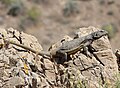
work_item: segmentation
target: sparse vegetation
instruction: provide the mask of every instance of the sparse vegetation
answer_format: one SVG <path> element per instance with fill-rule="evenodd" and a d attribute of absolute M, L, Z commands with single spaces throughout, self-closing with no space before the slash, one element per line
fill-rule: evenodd
<path fill-rule="evenodd" d="M 25 8 L 24 10 L 24 5 L 22 1 L 23 0 L 1 0 L 2 4 L 4 4 L 8 10 L 6 11 L 8 11 L 7 14 L 7 15 L 16 16 L 22 12 L 24 12 Z"/>
<path fill-rule="evenodd" d="M 48 4 L 49 2 L 49 0 L 31 0 L 34 2 L 38 4 L 39 3 Z"/>
<path fill-rule="evenodd" d="M 38 21 L 40 14 L 39 10 L 35 7 L 30 8 L 32 9 L 27 10 L 25 16 L 21 18 L 20 22 L 18 26 L 19 29 L 23 31 L 25 31 L 26 27 L 31 26 L 32 24 L 32 26 L 37 24 L 39 20 Z"/>
<path fill-rule="evenodd" d="M 25 11 L 24 4 L 21 2 L 17 3 L 15 3 L 11 5 L 9 10 L 7 14 L 13 16 L 17 16 L 21 13 L 24 13 Z"/>
<path fill-rule="evenodd" d="M 79 13 L 79 12 L 77 4 L 74 0 L 68 0 L 65 5 L 64 9 L 63 10 L 63 15 L 65 16 L 69 16 L 74 14 Z"/>
<path fill-rule="evenodd" d="M 39 10 L 35 7 L 32 7 L 31 9 L 27 11 L 27 15 L 28 19 L 30 19 L 32 21 L 36 22 L 38 19 L 40 15 L 40 14 Z"/>
<path fill-rule="evenodd" d="M 81 80 L 83 81 L 79 80 L 74 83 L 73 88 L 88 88 L 87 84 L 88 86 L 88 84 L 86 80 Z"/>
<path fill-rule="evenodd" d="M 18 2 L 20 0 L 1 0 L 1 2 L 7 6 L 9 6 L 14 3 Z"/>
<path fill-rule="evenodd" d="M 116 76 L 116 80 L 117 79 L 115 83 L 114 88 L 120 88 L 120 74 L 117 74 Z"/>
<path fill-rule="evenodd" d="M 109 39 L 113 38 L 115 35 L 117 31 L 117 28 L 113 25 L 115 24 L 108 24 L 106 25 L 105 25 L 101 28 L 104 30 L 108 31 L 108 35 Z"/>

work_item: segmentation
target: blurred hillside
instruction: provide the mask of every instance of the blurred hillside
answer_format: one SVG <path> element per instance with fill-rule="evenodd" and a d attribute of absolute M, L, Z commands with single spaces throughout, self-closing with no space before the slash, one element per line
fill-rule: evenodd
<path fill-rule="evenodd" d="M 113 49 L 118 48 L 120 48 L 120 43 L 119 39 L 120 35 L 120 28 L 119 30 L 120 24 L 120 20 L 119 16 L 120 10 L 120 1 L 118 0 L 0 0 L 0 27 L 2 27 L 7 28 L 12 27 L 19 30 L 19 31 L 23 31 L 25 32 L 33 35 L 36 36 L 40 43 L 43 47 L 44 49 L 48 49 L 50 45 L 54 43 L 60 39 L 66 34 L 73 37 L 78 28 L 83 27 L 93 26 L 101 28 L 105 28 L 104 29 L 109 31 L 110 35 L 110 37 Z"/>

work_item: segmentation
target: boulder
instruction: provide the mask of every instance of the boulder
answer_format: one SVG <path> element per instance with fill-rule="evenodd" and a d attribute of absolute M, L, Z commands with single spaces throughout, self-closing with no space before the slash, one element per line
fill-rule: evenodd
<path fill-rule="evenodd" d="M 105 86 L 110 87 L 114 87 L 117 78 L 116 76 L 118 73 L 118 68 L 117 61 L 119 61 L 115 56 L 113 52 L 112 51 L 111 45 L 107 36 L 104 36 L 99 39 L 94 41 L 92 44 L 93 48 L 98 52 L 94 52 L 93 54 L 89 52 L 92 57 L 92 58 L 86 56 L 79 51 L 73 55 L 70 55 L 70 60 L 62 64 L 57 64 L 55 59 L 54 58 L 48 59 L 39 55 L 19 46 L 5 42 L 4 43 L 4 39 L 5 39 L 16 42 L 16 43 L 21 44 L 37 51 L 39 51 L 43 50 L 42 46 L 40 45 L 35 37 L 22 32 L 20 32 L 12 28 L 6 29 L 6 30 L 1 28 L 0 31 L 0 88 L 12 88 L 16 87 L 17 88 L 50 88 L 81 88 L 104 88 Z M 78 38 L 84 36 L 100 29 L 93 27 L 90 27 L 86 28 L 82 28 L 78 29 L 78 30 L 75 37 L 73 38 L 72 38 L 66 35 L 60 40 L 54 44 L 49 48 L 49 51 L 53 50 L 61 46 L 63 42 L 69 41 L 74 39 L 74 38 Z M 118 51 L 116 56 L 119 58 L 120 57 Z"/>

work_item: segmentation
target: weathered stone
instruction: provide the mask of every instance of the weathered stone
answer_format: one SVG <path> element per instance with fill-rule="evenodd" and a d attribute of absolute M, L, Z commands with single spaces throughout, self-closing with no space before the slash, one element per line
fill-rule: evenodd
<path fill-rule="evenodd" d="M 0 77 L 3 77 L 4 75 L 4 68 L 0 68 Z"/>
<path fill-rule="evenodd" d="M 95 53 L 101 62 L 103 62 L 105 66 L 100 65 L 100 63 L 93 55 L 92 59 L 88 58 L 87 61 L 84 57 L 84 60 L 81 56 L 81 60 L 82 58 L 83 62 L 86 62 L 83 64 L 87 64 L 87 67 L 96 63 L 98 66 L 97 70 L 96 67 L 93 68 L 96 73 L 96 76 L 99 76 L 97 77 L 96 78 L 94 74 L 92 74 L 90 73 L 94 73 L 90 71 L 90 69 L 87 70 L 90 72 L 86 72 L 85 70 L 84 75 L 85 77 L 86 75 L 88 79 L 90 75 L 91 74 L 92 79 L 89 79 L 93 81 L 93 82 L 95 81 L 97 82 L 98 80 L 96 79 L 100 79 L 100 76 L 102 73 L 104 80 L 110 80 L 111 84 L 112 82 L 113 84 L 116 79 L 114 77 L 117 73 L 118 75 L 118 68 L 115 55 L 113 54 L 110 43 L 107 37 L 105 37 L 107 36 L 103 37 L 93 42 L 92 46 L 99 52 L 95 52 Z M 80 37 L 84 36 L 90 33 L 95 31 L 100 30 L 100 29 L 93 27 L 90 27 L 86 28 L 80 28 L 77 36 Z M 92 60 L 93 60 L 95 61 L 91 63 Z M 98 69 L 99 67 L 99 71 Z M 92 84 L 94 85 L 96 84 Z"/>
<path fill-rule="evenodd" d="M 2 80 L 0 80 L 0 87 L 2 88 Z"/>
<path fill-rule="evenodd" d="M 9 73 L 12 77 L 17 76 L 19 73 L 20 67 L 11 67 L 11 69 Z"/>
<path fill-rule="evenodd" d="M 67 76 L 64 75 L 68 74 L 66 75 L 70 74 L 68 73 L 69 71 L 72 75 L 73 74 L 76 72 L 71 72 L 71 71 L 68 67 L 75 68 L 73 69 L 79 70 L 81 71 L 81 75 L 91 82 L 94 87 L 95 88 L 97 88 L 99 86 L 99 82 L 100 82 L 100 86 L 103 86 L 105 84 L 106 80 L 109 80 L 112 86 L 116 80 L 114 77 L 117 73 L 118 75 L 118 67 L 116 61 L 115 56 L 112 51 L 110 43 L 107 37 L 108 36 L 103 36 L 103 37 L 95 41 L 94 41 L 92 45 L 94 49 L 98 51 L 93 53 L 97 56 L 96 57 L 92 54 L 91 53 L 92 57 L 93 58 L 90 58 L 80 53 L 79 52 L 74 55 L 71 55 L 73 62 L 72 61 L 66 62 L 67 64 L 67 70 L 68 68 L 67 73 L 64 73 L 63 71 L 63 76 L 67 77 Z M 101 29 L 99 29 L 94 27 L 90 27 L 86 28 L 80 28 L 78 33 L 76 37 L 75 38 L 81 37 L 96 31 Z M 58 68 L 58 73 L 56 74 L 60 74 L 59 72 L 60 68 Z M 56 44 L 53 45 L 56 46 L 58 45 L 58 44 L 57 42 Z M 62 44 L 60 41 L 59 43 L 59 45 Z M 60 81 L 59 75 L 58 78 Z M 60 78 L 64 80 L 64 78 Z M 87 84 L 90 85 L 90 83 Z M 103 64 L 100 63 L 102 62 Z M 105 66 L 102 65 L 104 64 Z M 77 66 L 78 68 L 75 67 Z M 76 77 L 78 76 L 73 76 Z M 67 84 L 62 84 L 65 85 Z M 63 40 L 59 40 L 61 41 Z M 65 41 L 67 41 L 66 39 Z M 63 70 L 64 72 L 64 69 Z M 69 78 L 68 79 L 69 81 Z M 95 82 L 97 83 L 94 83 Z"/>
<path fill-rule="evenodd" d="M 66 62 L 63 64 L 58 64 L 42 57 L 35 54 L 22 48 L 12 44 L 4 45 L 4 42 L 1 35 L 0 37 L 0 87 L 4 88 L 8 88 L 21 87 L 27 88 L 31 86 L 31 87 L 44 88 L 62 88 L 77 87 L 79 88 L 80 84 L 83 87 L 94 88 L 103 87 L 106 81 L 108 85 L 109 84 L 113 84 L 115 80 L 114 76 L 118 73 L 118 67 L 116 62 L 116 58 L 113 53 L 111 49 L 111 46 L 107 37 L 108 36 L 105 36 L 93 42 L 92 46 L 98 51 L 93 53 L 98 57 L 99 61 L 91 54 L 92 58 L 90 58 L 83 54 L 78 51 L 76 54 L 69 56 L 73 59 Z M 11 28 L 7 30 L 7 31 L 3 29 L 0 29 L 0 33 L 3 34 L 6 39 L 14 41 L 20 44 L 20 43 L 33 49 L 39 51 L 43 50 L 41 46 L 35 37 L 13 29 L 14 28 Z M 100 29 L 92 27 L 87 27 L 89 28 L 81 28 L 78 30 L 76 38 L 84 36 L 90 33 L 95 31 L 100 30 Z M 63 42 L 73 40 L 69 36 L 65 36 L 65 37 L 56 43 L 51 46 L 49 50 L 52 50 L 57 48 L 60 47 Z M 104 66 L 99 62 L 101 61 L 106 66 Z"/>
<path fill-rule="evenodd" d="M 5 83 L 12 87 L 20 85 L 25 85 L 24 80 L 23 78 L 19 77 L 12 77 L 9 79 L 10 80 Z"/>
<path fill-rule="evenodd" d="M 53 68 L 53 64 L 50 60 L 46 59 L 45 58 L 44 63 L 46 68 L 48 69 L 52 69 Z"/>
<path fill-rule="evenodd" d="M 17 67 L 24 67 L 24 65 L 23 61 L 19 58 L 18 62 L 16 64 Z"/>
<path fill-rule="evenodd" d="M 42 56 L 37 56 L 37 55 L 32 53 L 32 52 L 28 52 L 24 49 L 15 45 L 9 44 L 7 47 L 3 47 L 1 46 L 1 48 L 0 48 L 0 79 L 4 79 L 4 81 L 3 84 L 6 84 L 3 86 L 3 88 L 12 88 L 16 86 L 16 87 L 19 87 L 23 85 L 25 85 L 26 82 L 26 86 L 23 87 L 28 88 L 28 85 L 32 84 L 32 81 L 34 77 L 35 79 L 37 79 L 37 82 L 38 82 L 37 85 L 40 85 L 41 84 L 41 78 L 40 78 L 40 75 L 37 73 L 32 72 L 33 70 L 32 71 L 30 66 L 33 65 L 33 66 L 35 65 L 38 66 L 37 68 L 40 68 L 41 70 L 39 70 L 40 71 L 43 69 L 41 68 L 41 64 L 40 65 L 38 65 L 39 62 L 41 63 L 40 60 L 42 58 Z M 5 29 L 2 29 L 0 31 L 1 34 L 3 34 L 5 39 L 8 39 L 9 40 L 10 39 L 11 41 L 17 42 L 17 43 L 22 43 L 23 45 L 30 47 L 30 48 L 33 48 L 33 49 L 38 51 L 42 50 L 42 48 L 41 45 L 38 43 L 37 39 L 34 36 L 29 35 L 22 32 L 21 33 L 16 30 L 13 29 L 13 28 L 10 28 L 6 30 Z M 0 38 L 0 44 L 3 44 L 4 45 L 4 41 L 2 39 L 3 36 L 0 36 L 1 38 Z M 46 84 L 47 82 L 45 82 L 46 85 L 48 85 L 48 84 Z M 9 68 L 9 69 L 6 69 L 6 68 Z M 38 69 L 35 70 L 38 71 Z M 37 60 L 39 60 L 39 62 Z M 9 67 L 7 65 L 9 65 Z M 9 77 L 11 78 L 9 79 Z M 37 60 L 36 60 L 37 57 Z M 38 62 L 38 63 L 35 62 Z M 26 67 L 26 66 L 28 66 Z M 3 78 L 3 77 L 5 77 Z M 6 80 L 5 80 L 6 79 Z"/>

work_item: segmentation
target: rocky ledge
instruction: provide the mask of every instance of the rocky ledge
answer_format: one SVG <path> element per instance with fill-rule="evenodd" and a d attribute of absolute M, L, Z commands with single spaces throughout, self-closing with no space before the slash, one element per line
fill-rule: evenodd
<path fill-rule="evenodd" d="M 42 51 L 43 49 L 41 45 L 40 45 L 35 37 L 22 32 L 17 31 L 12 28 L 6 29 L 2 29 L 1 27 L 0 32 L 0 88 L 102 88 L 106 86 L 109 88 L 110 87 L 115 87 L 116 85 L 118 70 L 117 60 L 111 48 L 111 46 L 108 38 L 105 36 L 99 39 L 94 41 L 92 45 L 97 51 L 95 54 L 96 56 L 92 55 L 92 58 L 90 58 L 79 52 L 79 51 L 75 54 L 70 56 L 72 59 L 67 62 L 63 64 L 58 64 L 51 59 L 48 59 L 44 57 L 23 48 L 15 45 L 8 42 L 6 44 L 5 39 L 16 42 L 16 43 L 21 44 L 30 48 L 37 51 Z M 77 33 L 77 37 L 81 37 L 95 31 L 100 30 L 100 29 L 93 27 L 90 27 L 86 28 L 82 28 L 78 29 Z M 58 47 L 62 44 L 62 40 L 67 41 L 74 39 L 68 36 L 65 36 L 65 37 L 50 47 L 50 50 L 54 49 Z M 100 59 L 100 61 L 104 63 L 104 67 L 96 58 L 96 57 Z"/>

